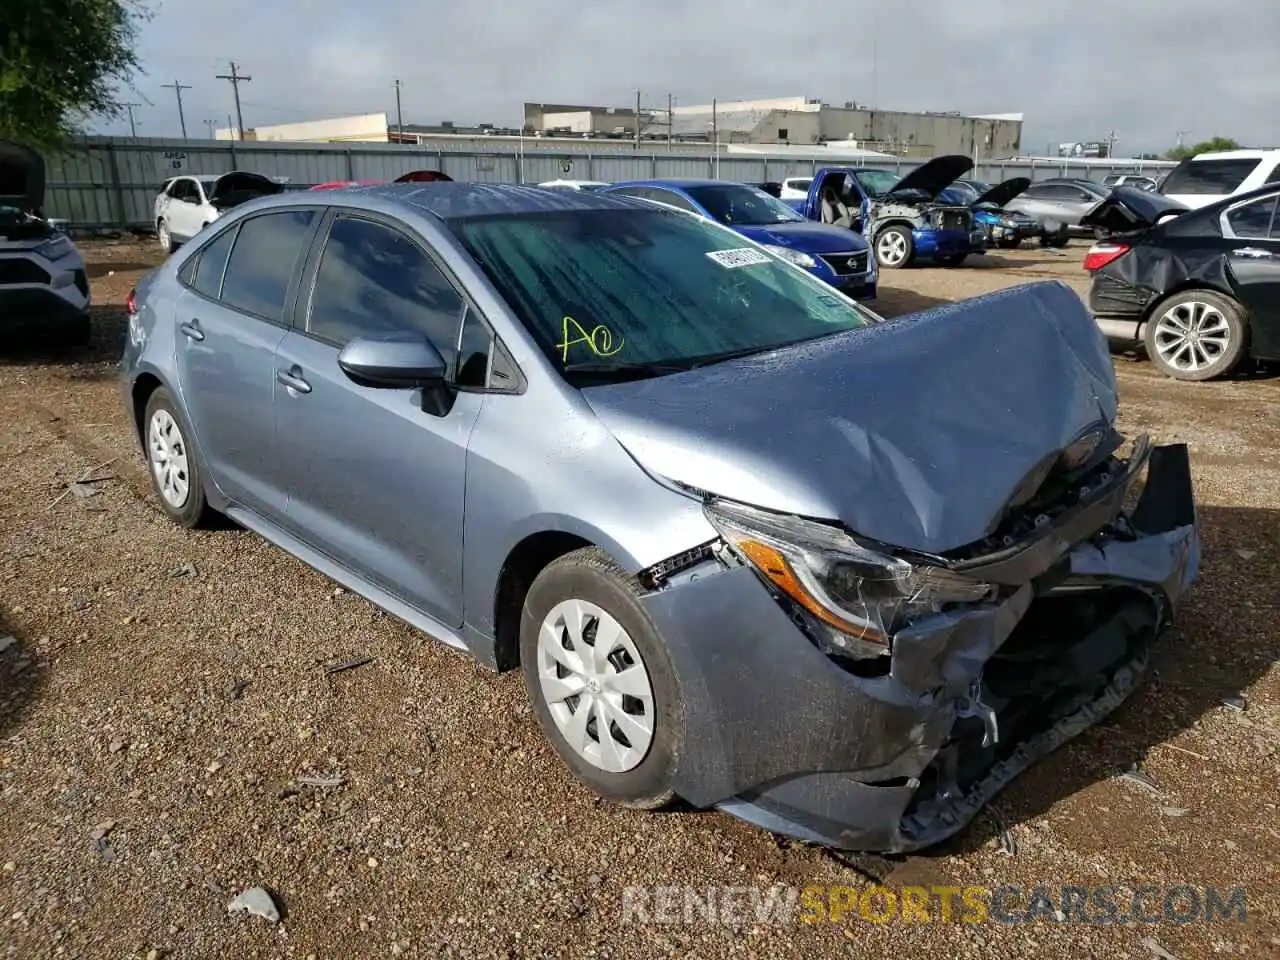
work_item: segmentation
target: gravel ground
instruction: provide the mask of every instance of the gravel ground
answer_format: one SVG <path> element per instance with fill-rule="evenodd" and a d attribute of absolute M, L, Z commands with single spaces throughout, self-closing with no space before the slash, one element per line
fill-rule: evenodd
<path fill-rule="evenodd" d="M 1147 363 L 1118 357 L 1125 430 L 1191 444 L 1204 536 L 1203 576 L 1185 605 L 1179 633 L 1158 651 L 1156 674 L 1117 714 L 1024 775 L 998 799 L 1007 835 L 986 815 L 943 851 L 879 865 L 889 885 L 1184 884 L 1247 888 L 1248 922 L 1125 924 L 886 923 L 622 925 L 622 889 L 629 885 L 752 886 L 868 883 L 863 875 L 816 849 L 786 843 L 715 812 L 641 814 L 599 804 L 571 782 L 535 727 L 518 674 L 491 676 L 243 530 L 184 533 L 157 510 L 120 404 L 115 374 L 127 290 L 156 259 L 152 243 L 87 242 L 99 322 L 94 345 L 73 355 L 21 350 L 0 356 L 0 638 L 0 730 L 0 954 L 12 957 L 706 957 L 821 957 L 891 951 L 895 957 L 1280 957 L 1280 820 L 1276 808 L 1280 766 L 1280 589 L 1280 380 L 1263 376 L 1194 386 L 1159 378 Z M 891 315 L 1029 280 L 1059 276 L 1084 291 L 1079 249 L 994 254 L 964 269 L 919 269 L 887 275 L 879 310 Z M 237 892 L 258 884 L 271 890 L 284 915 L 278 924 L 226 909 Z M 1115 774 L 1139 759 L 1158 795 Z M 97 475 L 96 496 L 68 494 L 71 481 Z M 298 786 L 306 775 L 342 777 L 339 786 Z M 365 665 L 331 674 L 325 666 L 367 656 Z M 1244 713 L 1221 705 L 1226 696 L 1244 697 Z"/>

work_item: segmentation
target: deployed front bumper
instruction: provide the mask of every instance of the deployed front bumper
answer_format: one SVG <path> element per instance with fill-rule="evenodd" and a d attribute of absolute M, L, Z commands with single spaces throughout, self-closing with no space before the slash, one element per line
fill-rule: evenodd
<path fill-rule="evenodd" d="M 749 567 L 704 566 L 642 600 L 671 651 L 685 706 L 676 790 L 697 806 L 714 806 L 780 834 L 845 849 L 904 851 L 932 845 L 960 830 L 997 792 L 1030 764 L 1102 718 L 1132 691 L 1145 668 L 1150 642 L 1166 627 L 1198 568 L 1200 550 L 1185 446 L 1153 449 L 1144 492 L 1131 517 L 1135 534 L 1130 540 L 1102 533 L 1120 517 L 1127 482 L 1069 512 L 1030 542 L 983 565 L 981 577 L 1008 586 L 1003 602 L 930 617 L 896 633 L 885 671 L 854 673 L 818 649 Z M 976 746 L 969 695 L 977 683 L 1004 683 L 1018 671 L 995 666 L 1009 648 L 1062 660 L 1052 668 L 1086 681 L 1076 693 L 1065 687 L 1043 729 Z M 1044 617 L 1033 612 L 1043 603 L 1065 604 L 1085 626 L 1048 644 L 1029 634 Z M 1026 731 L 1026 716 L 1009 729 Z"/>

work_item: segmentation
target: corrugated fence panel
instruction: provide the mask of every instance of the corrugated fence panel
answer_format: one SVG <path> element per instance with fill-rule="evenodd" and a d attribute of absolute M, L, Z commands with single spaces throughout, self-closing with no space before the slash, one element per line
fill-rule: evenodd
<path fill-rule="evenodd" d="M 385 144 L 332 144 L 112 138 L 92 137 L 63 154 L 49 157 L 45 213 L 83 227 L 150 227 L 155 196 L 162 181 L 179 173 L 217 175 L 236 169 L 254 171 L 302 186 L 344 179 L 393 179 L 412 170 L 440 170 L 459 181 L 536 183 L 561 178 L 613 181 L 659 177 L 708 178 L 718 171 L 721 179 L 750 182 L 778 181 L 789 176 L 808 176 L 823 166 L 858 166 L 850 161 L 722 154 L 717 166 L 710 155 L 692 153 L 686 144 L 669 151 L 658 144 L 636 153 L 626 141 L 606 143 L 526 138 L 523 154 L 514 142 L 494 143 L 492 149 L 469 142 L 441 142 L 419 147 Z M 1171 163 L 1112 167 L 1064 161 L 980 163 L 970 176 L 995 183 L 1020 174 L 1038 180 L 1063 176 L 1103 177 L 1112 172 L 1154 172 L 1170 168 Z M 913 158 L 867 164 L 906 173 L 924 162 Z"/>

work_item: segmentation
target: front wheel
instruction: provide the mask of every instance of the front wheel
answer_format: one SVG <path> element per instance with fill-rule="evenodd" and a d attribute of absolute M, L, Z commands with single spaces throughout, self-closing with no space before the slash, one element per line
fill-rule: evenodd
<path fill-rule="evenodd" d="M 525 686 L 542 730 L 573 775 L 599 796 L 633 808 L 654 809 L 671 802 L 683 711 L 678 684 L 664 643 L 638 601 L 639 587 L 598 548 L 584 548 L 559 558 L 546 567 L 532 583 L 523 608 L 520 631 L 520 653 Z"/>
<path fill-rule="evenodd" d="M 878 264 L 883 267 L 893 269 L 908 266 L 914 257 L 914 241 L 910 230 L 901 226 L 890 226 L 879 233 L 875 240 L 875 254 Z"/>
<path fill-rule="evenodd" d="M 1178 380 L 1200 382 L 1228 374 L 1237 368 L 1245 356 L 1247 345 L 1247 325 L 1244 312 L 1236 301 L 1214 291 L 1195 289 L 1176 294 L 1156 306 L 1144 329 L 1144 343 L 1148 357 L 1166 375 Z"/>

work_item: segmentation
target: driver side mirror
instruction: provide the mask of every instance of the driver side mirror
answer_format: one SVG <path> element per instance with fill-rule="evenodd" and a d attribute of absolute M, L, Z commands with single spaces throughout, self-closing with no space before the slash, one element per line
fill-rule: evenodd
<path fill-rule="evenodd" d="M 347 342 L 338 355 L 338 365 L 349 379 L 362 386 L 378 388 L 421 389 L 421 404 L 423 411 L 439 417 L 446 415 L 452 407 L 454 392 L 447 380 L 447 364 L 433 344 L 424 335 L 411 333 L 394 333 L 381 336 L 360 337 Z"/>

